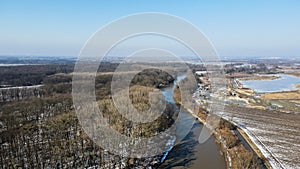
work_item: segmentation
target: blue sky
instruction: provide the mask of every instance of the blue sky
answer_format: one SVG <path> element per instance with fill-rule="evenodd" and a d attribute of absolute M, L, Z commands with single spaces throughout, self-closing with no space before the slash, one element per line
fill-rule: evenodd
<path fill-rule="evenodd" d="M 46 1 L 32 0 L 20 1 L 12 0 L 4 0 L 0 2 L 0 55 L 14 55 L 77 56 L 81 48 L 89 37 L 97 30 L 111 21 L 123 16 L 135 13 L 144 12 L 164 12 L 184 18 L 198 27 L 212 42 L 221 56 L 300 56 L 300 1 L 296 0 L 227 0 L 219 1 L 215 0 L 203 1 L 196 1 L 160 0 L 143 1 L 139 0 L 133 1 L 128 0 L 118 1 L 94 1 L 50 0 Z"/>

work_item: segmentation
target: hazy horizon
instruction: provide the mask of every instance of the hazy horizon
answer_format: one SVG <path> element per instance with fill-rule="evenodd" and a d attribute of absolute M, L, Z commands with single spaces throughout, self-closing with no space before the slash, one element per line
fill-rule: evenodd
<path fill-rule="evenodd" d="M 228 57 L 272 57 L 285 56 L 289 57 L 300 56 L 300 1 L 293 0 L 283 1 L 276 0 L 272 1 L 261 1 L 257 0 L 251 1 L 197 1 L 182 3 L 179 1 L 153 1 L 149 2 L 129 1 L 90 2 L 82 1 L 57 1 L 57 0 L 41 2 L 34 0 L 22 1 L 12 0 L 12 1 L 0 1 L 0 18 L 3 25 L 0 32 L 0 55 L 15 56 L 78 56 L 80 50 L 92 34 L 108 23 L 121 17 L 137 13 L 150 12 L 160 12 L 178 16 L 193 24 L 206 35 L 215 47 L 221 58 Z"/>

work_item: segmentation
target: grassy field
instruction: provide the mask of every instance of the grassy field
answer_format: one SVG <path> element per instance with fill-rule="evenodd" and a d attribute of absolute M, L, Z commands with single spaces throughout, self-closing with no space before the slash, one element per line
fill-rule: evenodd
<path fill-rule="evenodd" d="M 252 76 L 250 77 L 244 77 L 238 79 L 240 80 L 274 80 L 280 78 L 277 76 Z"/>
<path fill-rule="evenodd" d="M 289 99 L 293 100 L 300 99 L 300 90 L 296 90 L 296 91 L 279 92 L 270 93 L 262 94 L 261 97 L 262 99 L 273 100 Z"/>

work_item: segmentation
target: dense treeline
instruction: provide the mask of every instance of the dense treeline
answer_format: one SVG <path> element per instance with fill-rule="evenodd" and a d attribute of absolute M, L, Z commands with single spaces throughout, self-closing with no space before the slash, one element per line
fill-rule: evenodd
<path fill-rule="evenodd" d="M 8 66 L 0 66 L 0 87 L 4 87 L 6 86 L 10 87 L 19 86 L 27 86 L 38 85 L 44 83 L 57 83 L 61 80 L 65 80 L 59 82 L 70 82 L 71 76 L 67 79 L 64 79 L 68 77 L 60 77 L 64 75 L 64 74 L 68 74 L 74 71 L 74 65 L 75 64 L 71 63 L 68 64 L 58 64 L 46 65 L 42 64 L 32 65 Z M 99 65 L 98 72 L 113 72 L 119 64 L 115 63 L 110 63 L 104 62 Z M 56 75 L 60 73 L 63 75 Z M 52 76 L 49 75 L 54 75 Z"/>
<path fill-rule="evenodd" d="M 277 72 L 275 68 L 277 66 L 274 66 L 274 68 L 268 68 L 266 64 L 262 63 L 256 63 L 255 65 L 249 66 L 243 66 L 242 62 L 241 64 L 226 64 L 224 67 L 225 72 L 230 75 L 234 73 L 245 73 L 252 74 L 259 73 L 272 74 Z"/>
<path fill-rule="evenodd" d="M 137 74 L 132 80 L 131 83 L 134 84 L 145 86 L 149 86 L 164 87 L 169 85 L 174 82 L 174 77 L 173 77 L 167 73 L 161 70 L 151 69 L 146 69 Z"/>
<path fill-rule="evenodd" d="M 69 73 L 73 71 L 73 65 L 23 65 L 21 66 L 1 66 L 0 69 L 0 85 L 3 86 L 7 85 L 10 86 L 28 86 L 37 85 L 42 83 L 44 78 L 50 75 L 53 75 L 57 73 Z"/>

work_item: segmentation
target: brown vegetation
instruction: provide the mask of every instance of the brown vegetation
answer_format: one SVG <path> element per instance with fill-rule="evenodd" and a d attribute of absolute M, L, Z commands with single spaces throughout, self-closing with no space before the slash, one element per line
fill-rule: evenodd
<path fill-rule="evenodd" d="M 174 101 L 178 104 L 182 103 L 181 102 L 181 94 L 180 89 L 178 85 L 176 85 L 176 87 L 174 89 L 174 95 L 173 93 Z"/>
<path fill-rule="evenodd" d="M 237 127 L 229 122 L 223 119 L 221 119 L 219 127 L 216 130 L 218 135 L 220 135 L 222 140 L 224 140 L 225 144 L 226 144 L 225 148 L 224 153 L 229 152 L 229 155 L 231 159 L 232 168 L 234 169 L 247 168 L 265 168 L 264 165 L 261 160 L 254 151 L 245 148 L 245 146 L 237 136 L 234 132 L 237 132 Z"/>
<path fill-rule="evenodd" d="M 300 78 L 300 73 L 299 69 L 291 69 L 285 72 L 285 73 L 296 77 Z"/>
<path fill-rule="evenodd" d="M 280 78 L 277 76 L 254 76 L 250 77 L 243 77 L 238 79 L 243 80 L 245 81 L 246 80 L 274 80 Z"/>
<path fill-rule="evenodd" d="M 74 112 L 71 94 L 72 85 L 71 80 L 72 75 L 68 74 L 70 68 L 51 66 L 42 66 L 23 66 L 16 69 L 10 68 L 0 68 L 6 71 L 6 75 L 1 80 L 1 84 L 26 85 L 44 83 L 43 87 L 39 88 L 41 95 L 20 100 L 15 100 L 10 102 L 0 103 L 0 166 L 3 168 L 85 168 L 93 166 L 106 166 L 112 168 L 121 167 L 122 163 L 121 157 L 111 154 L 96 145 L 85 133 L 82 129 Z M 149 124 L 142 124 L 131 130 L 130 133 L 126 133 L 132 124 L 119 115 L 116 111 L 110 96 L 110 89 L 112 74 L 103 74 L 99 73 L 96 78 L 96 94 L 100 107 L 104 112 L 105 116 L 109 119 L 111 126 L 122 133 L 137 136 L 149 136 L 165 129 L 173 122 L 171 116 L 172 107 L 168 106 L 168 108 L 161 117 Z M 144 110 L 149 107 L 149 92 L 153 91 L 161 83 L 168 84 L 173 81 L 167 74 L 154 70 L 151 72 L 144 71 L 147 75 L 143 74 L 139 74 L 131 85 L 131 100 L 137 109 Z M 132 168 L 144 159 L 122 159 L 127 164 L 132 163 Z M 139 75 L 145 78 L 147 83 L 138 80 Z M 114 66 L 107 65 L 106 70 L 114 69 Z M 22 83 L 31 78 L 30 84 Z M 37 69 L 43 70 L 40 75 Z M 26 78 L 20 77 L 27 73 Z M 39 76 L 35 79 L 35 74 Z M 16 75 L 20 72 L 20 76 Z"/>
<path fill-rule="evenodd" d="M 268 93 L 261 95 L 262 100 L 263 99 L 272 100 L 287 99 L 299 99 L 300 97 L 300 90 L 296 90 L 298 91 L 294 91 L 280 92 Z"/>

